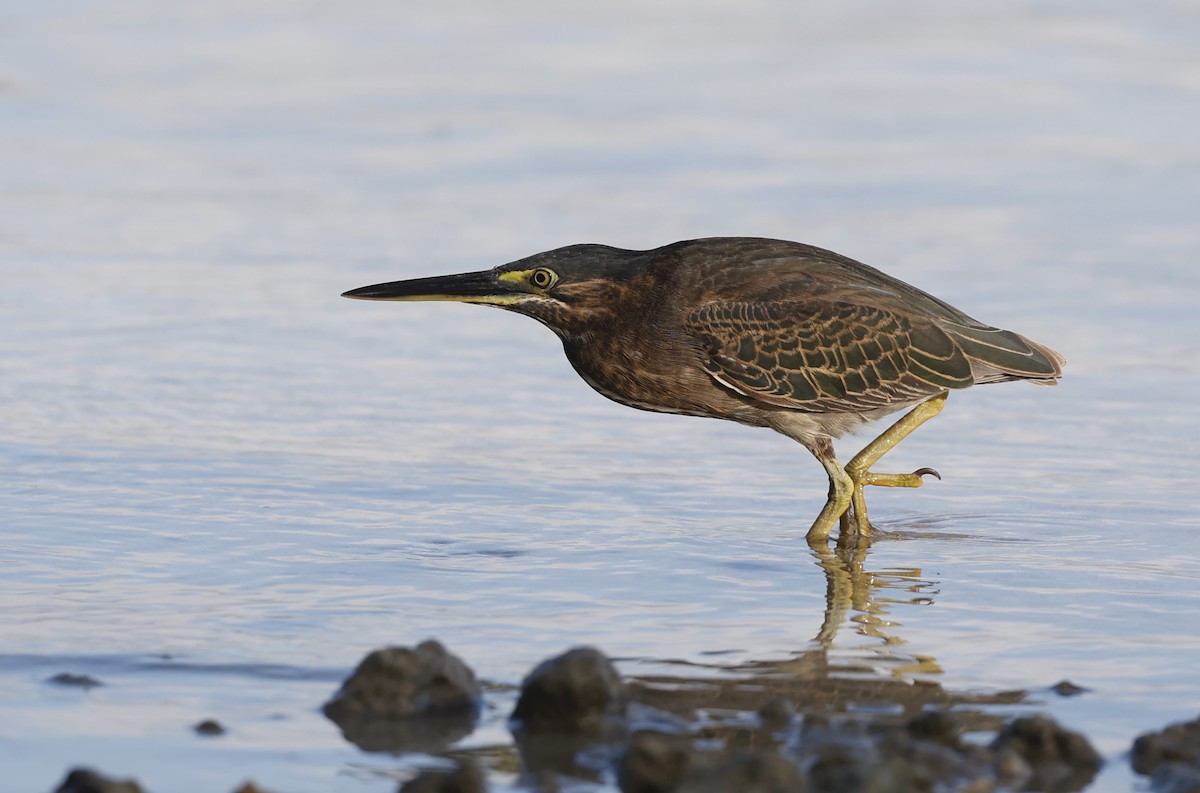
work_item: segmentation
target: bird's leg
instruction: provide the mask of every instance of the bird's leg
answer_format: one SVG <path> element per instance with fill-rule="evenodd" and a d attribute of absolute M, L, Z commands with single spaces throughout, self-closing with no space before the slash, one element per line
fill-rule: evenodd
<path fill-rule="evenodd" d="M 816 545 L 825 542 L 835 526 L 840 525 L 844 535 L 849 528 L 849 519 L 847 513 L 850 508 L 854 486 L 854 482 L 836 458 L 832 442 L 829 438 L 823 437 L 806 444 L 821 463 L 827 472 L 830 484 L 827 502 L 807 533 L 807 539 L 810 545 Z"/>
<path fill-rule="evenodd" d="M 932 468 L 922 468 L 908 474 L 886 474 L 874 473 L 869 470 L 878 460 L 921 425 L 939 414 L 945 404 L 948 392 L 943 392 L 916 406 L 861 450 L 845 467 L 845 472 L 853 483 L 850 508 L 859 534 L 864 536 L 870 533 L 871 527 L 867 517 L 864 492 L 865 485 L 893 487 L 921 487 L 923 475 L 941 476 Z"/>

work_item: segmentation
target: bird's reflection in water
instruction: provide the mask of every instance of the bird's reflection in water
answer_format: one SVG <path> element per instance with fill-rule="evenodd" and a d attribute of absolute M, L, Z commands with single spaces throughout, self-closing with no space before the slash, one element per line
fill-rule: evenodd
<path fill-rule="evenodd" d="M 843 624 L 852 623 L 857 633 L 878 643 L 873 652 L 894 677 L 909 678 L 913 676 L 940 674 L 942 670 L 933 657 L 925 655 L 907 655 L 896 649 L 905 643 L 898 633 L 900 625 L 887 617 L 892 605 L 931 605 L 937 592 L 937 582 L 924 579 L 920 568 L 896 568 L 871 572 L 864 569 L 869 548 L 817 547 L 812 552 L 826 576 L 826 607 L 823 621 L 814 639 L 819 651 L 829 651 Z"/>
<path fill-rule="evenodd" d="M 691 676 L 638 676 L 632 681 L 639 701 L 675 713 L 711 710 L 754 714 L 775 701 L 784 701 L 800 715 L 908 718 L 931 706 L 956 707 L 968 729 L 995 729 L 1004 718 L 962 705 L 1015 704 L 1025 699 L 1024 691 L 990 694 L 947 692 L 934 678 L 943 671 L 933 655 L 906 652 L 901 623 L 891 615 L 893 608 L 932 605 L 939 592 L 937 581 L 925 576 L 920 568 L 869 569 L 870 546 L 861 547 L 813 547 L 812 554 L 826 581 L 825 608 L 820 625 L 805 647 L 784 658 L 743 661 L 735 664 L 688 664 Z M 714 674 L 696 677 L 698 669 L 710 669 Z"/>
<path fill-rule="evenodd" d="M 680 675 L 635 675 L 627 681 L 636 706 L 622 734 L 648 729 L 722 747 L 718 754 L 778 744 L 784 728 L 807 730 L 836 722 L 868 730 L 900 724 L 929 709 L 954 708 L 956 721 L 967 731 L 997 731 L 1006 718 L 998 709 L 983 706 L 1019 704 L 1027 695 L 1022 691 L 987 694 L 949 692 L 933 679 L 942 672 L 934 656 L 905 652 L 902 625 L 889 613 L 897 607 L 933 605 L 939 585 L 916 568 L 869 570 L 870 547 L 856 547 L 813 548 L 813 558 L 826 579 L 825 608 L 818 628 L 799 650 L 784 658 L 742 661 L 734 664 L 675 662 L 684 669 Z M 610 744 L 593 736 L 556 735 L 517 739 L 523 777 L 528 781 L 545 772 L 598 781 L 606 764 L 619 752 L 622 738 Z M 662 660 L 645 659 L 661 666 Z"/>

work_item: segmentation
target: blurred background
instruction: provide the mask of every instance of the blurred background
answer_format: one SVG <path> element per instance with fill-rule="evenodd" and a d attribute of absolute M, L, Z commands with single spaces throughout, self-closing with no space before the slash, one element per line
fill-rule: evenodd
<path fill-rule="evenodd" d="M 853 610 L 829 651 L 890 679 L 930 678 L 955 691 L 1040 690 L 1066 677 L 1093 690 L 1086 697 L 1032 702 L 1090 737 L 1111 761 L 1093 788 L 1126 791 L 1132 779 L 1121 755 L 1137 732 L 1196 715 L 1200 544 L 1195 500 L 1200 276 L 1200 6 L 1186 1 L 791 3 L 780 0 L 300 2 L 8 1 L 0 11 L 0 739 L 12 790 L 49 789 L 78 762 L 141 779 L 149 790 L 224 791 L 246 778 L 291 791 L 390 790 L 412 765 L 352 748 L 316 710 L 367 650 L 436 636 L 499 687 L 515 684 L 536 661 L 578 643 L 601 645 L 631 674 L 719 657 L 734 665 L 810 651 L 827 615 L 826 580 L 802 536 L 824 499 L 824 474 L 804 450 L 784 438 L 722 423 L 638 413 L 606 402 L 574 377 L 553 336 L 530 320 L 473 306 L 362 304 L 337 295 L 367 283 L 487 267 L 578 241 L 643 249 L 702 235 L 763 235 L 829 247 L 924 288 L 989 323 L 1011 328 L 1063 351 L 1070 363 L 1061 388 L 991 387 L 964 394 L 888 459 L 898 471 L 930 464 L 946 477 L 918 491 L 876 495 L 873 516 L 908 539 L 878 543 L 865 563 L 883 594 Z M 511 694 L 497 693 L 468 747 L 507 746 Z M 105 685 L 86 689 L 45 684 L 57 672 L 90 674 Z M 210 716 L 230 727 L 221 739 L 199 740 L 189 726 Z"/>

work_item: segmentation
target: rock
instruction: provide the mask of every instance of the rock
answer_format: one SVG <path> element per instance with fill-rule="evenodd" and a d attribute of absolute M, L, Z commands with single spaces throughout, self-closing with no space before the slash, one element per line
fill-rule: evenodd
<path fill-rule="evenodd" d="M 142 793 L 142 788 L 133 780 L 116 781 L 105 777 L 94 771 L 84 768 L 77 768 L 71 770 L 60 786 L 56 789 L 56 793 Z"/>
<path fill-rule="evenodd" d="M 757 714 L 763 727 L 773 730 L 781 730 L 791 725 L 796 716 L 795 708 L 789 700 L 781 697 L 777 697 L 767 702 L 758 710 Z"/>
<path fill-rule="evenodd" d="M 246 781 L 233 792 L 236 793 L 267 793 L 263 789 L 259 787 L 252 781 Z"/>
<path fill-rule="evenodd" d="M 1075 696 L 1090 691 L 1090 689 L 1076 684 L 1068 680 L 1062 680 L 1049 689 L 1059 696 L 1066 697 Z"/>
<path fill-rule="evenodd" d="M 1069 791 L 1080 790 L 1089 783 L 1103 763 L 1102 759 L 1083 735 L 1065 729 L 1051 719 L 1043 717 L 1026 717 L 1013 720 L 1001 730 L 990 746 L 998 754 L 998 763 L 1005 763 L 1004 754 L 1011 753 L 1017 755 L 1028 764 L 1032 774 L 1024 785 L 1028 789 L 1041 789 L 1057 791 Z"/>
<path fill-rule="evenodd" d="M 324 714 L 339 726 L 345 738 L 365 751 L 439 753 L 448 745 L 471 732 L 481 705 L 482 692 L 472 670 L 435 640 L 428 640 L 414 648 L 394 647 L 371 652 L 324 707 Z"/>
<path fill-rule="evenodd" d="M 617 761 L 617 782 L 622 793 L 668 793 L 676 788 L 683 778 L 691 759 L 692 752 L 690 738 L 653 732 L 637 732 Z"/>
<path fill-rule="evenodd" d="M 415 648 L 393 647 L 375 651 L 366 656 L 334 697 L 324 707 L 325 714 L 336 722 L 351 717 L 400 718 L 422 716 L 473 713 L 478 711 L 482 693 L 472 669 L 434 640 L 426 640 Z"/>
<path fill-rule="evenodd" d="M 87 688 L 97 687 L 103 685 L 100 681 L 86 674 L 80 675 L 64 672 L 48 678 L 45 682 L 57 685 Z"/>
<path fill-rule="evenodd" d="M 1181 763 L 1200 769 L 1200 719 L 1189 722 L 1173 724 L 1156 733 L 1152 732 L 1141 735 L 1135 740 L 1131 752 L 1131 765 L 1137 773 L 1145 775 L 1153 774 L 1160 765 L 1167 763 Z"/>
<path fill-rule="evenodd" d="M 206 736 L 219 736 L 225 734 L 226 730 L 221 724 L 214 720 L 210 719 L 206 719 L 194 725 L 192 729 L 199 735 Z"/>
<path fill-rule="evenodd" d="M 580 647 L 542 662 L 525 678 L 512 718 L 519 723 L 519 728 L 526 731 L 562 731 L 579 732 L 599 729 L 623 714 L 629 698 L 626 688 L 613 664 L 601 651 L 588 647 Z"/>
<path fill-rule="evenodd" d="M 427 769 L 401 786 L 399 793 L 484 793 L 487 789 L 483 774 L 474 762 L 468 759 L 452 769 Z"/>
<path fill-rule="evenodd" d="M 809 768 L 809 777 L 815 788 L 823 793 L 855 793 L 864 789 L 879 761 L 873 746 L 869 751 L 861 751 L 849 744 L 831 742 L 818 747 L 815 760 Z"/>
<path fill-rule="evenodd" d="M 1173 762 L 1165 762 L 1156 767 L 1151 778 L 1151 788 L 1158 793 L 1200 793 L 1200 770 L 1194 766 Z"/>
<path fill-rule="evenodd" d="M 720 760 L 713 764 L 696 764 L 688 771 L 683 781 L 672 793 L 777 793 L 799 793 L 805 789 L 805 781 L 798 767 L 774 751 L 759 750 L 740 753 Z"/>
<path fill-rule="evenodd" d="M 955 750 L 959 750 L 963 747 L 960 737 L 961 729 L 956 719 L 944 711 L 926 711 L 912 718 L 904 725 L 904 729 L 912 738 L 942 745 Z"/>

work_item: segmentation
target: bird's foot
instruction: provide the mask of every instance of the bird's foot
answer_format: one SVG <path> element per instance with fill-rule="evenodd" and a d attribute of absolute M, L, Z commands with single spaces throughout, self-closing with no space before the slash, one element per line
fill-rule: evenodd
<path fill-rule="evenodd" d="M 848 465 L 840 471 L 844 477 L 831 477 L 831 488 L 826 504 L 808 532 L 809 544 L 824 543 L 834 528 L 839 528 L 838 547 L 856 548 L 871 535 L 874 529 L 869 520 L 866 506 L 864 490 L 865 486 L 902 487 L 916 488 L 922 486 L 925 476 L 932 476 L 940 480 L 941 476 L 935 469 L 926 467 L 904 474 L 878 473 L 853 469 Z"/>
<path fill-rule="evenodd" d="M 922 486 L 924 476 L 930 475 L 940 480 L 941 476 L 935 469 L 924 467 L 907 474 L 877 473 L 852 469 L 848 464 L 846 472 L 853 483 L 850 506 L 841 521 L 842 530 L 839 536 L 839 546 L 843 546 L 842 537 L 850 533 L 857 534 L 859 539 L 870 536 L 873 530 L 867 515 L 864 488 L 869 485 L 889 487 L 907 487 L 914 488 Z M 859 540 L 847 540 L 847 547 L 855 547 Z"/>
<path fill-rule="evenodd" d="M 865 486 L 869 485 L 891 487 L 906 487 L 915 488 L 923 485 L 923 477 L 929 475 L 941 480 L 941 476 L 934 468 L 924 467 L 907 474 L 898 474 L 876 473 L 869 471 L 852 471 L 847 466 L 847 473 L 855 484 L 856 490 L 860 490 Z"/>

